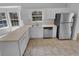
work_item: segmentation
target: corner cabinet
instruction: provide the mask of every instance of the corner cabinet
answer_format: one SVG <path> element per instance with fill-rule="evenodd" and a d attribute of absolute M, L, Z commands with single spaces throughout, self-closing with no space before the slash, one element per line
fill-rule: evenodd
<path fill-rule="evenodd" d="M 14 31 L 15 30 L 21 26 L 23 25 L 23 21 L 21 19 L 20 13 L 21 7 L 19 6 L 3 6 L 5 7 L 0 7 L 0 29 L 8 28 L 10 31 Z"/>

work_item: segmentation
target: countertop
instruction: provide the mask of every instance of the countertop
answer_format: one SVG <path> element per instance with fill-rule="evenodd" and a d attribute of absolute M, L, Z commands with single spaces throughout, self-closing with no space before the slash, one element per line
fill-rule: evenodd
<path fill-rule="evenodd" d="M 57 25 L 52 24 L 54 25 L 50 24 L 42 24 L 44 25 L 34 26 L 31 27 L 53 27 Z"/>
<path fill-rule="evenodd" d="M 42 25 L 42 27 L 54 27 L 56 25 L 49 25 L 46 24 Z"/>
<path fill-rule="evenodd" d="M 1 38 L 0 37 L 0 42 L 13 41 L 11 42 L 16 41 L 18 41 L 25 32 L 29 30 L 28 29 L 33 25 L 25 25 L 12 32 L 10 32 L 5 36 Z"/>
<path fill-rule="evenodd" d="M 35 27 L 52 27 L 56 26 L 54 23 L 54 21 L 46 21 L 44 22 L 36 22 L 32 23 L 32 26 Z"/>
<path fill-rule="evenodd" d="M 28 25 L 25 25 L 21 27 L 14 31 L 10 32 L 6 35 L 4 37 L 0 38 L 0 42 L 4 42 L 11 41 L 11 42 L 20 40 L 21 36 L 27 31 L 28 31 L 29 28 L 32 27 L 32 24 Z M 57 25 L 51 24 L 43 24 L 42 27 L 52 27 Z M 34 25 L 34 27 L 35 27 L 35 26 Z M 36 27 L 37 27 L 37 26 L 36 25 Z M 39 26 L 38 25 L 38 27 L 39 27 Z M 41 26 L 40 25 L 40 27 L 41 27 Z"/>

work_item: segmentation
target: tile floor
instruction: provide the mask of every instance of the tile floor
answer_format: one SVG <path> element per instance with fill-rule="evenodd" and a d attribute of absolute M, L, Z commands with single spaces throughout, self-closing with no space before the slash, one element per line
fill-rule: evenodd
<path fill-rule="evenodd" d="M 30 40 L 25 52 L 24 56 L 79 56 L 79 41 L 77 40 L 59 40 L 55 38 L 53 39 L 32 39 Z"/>

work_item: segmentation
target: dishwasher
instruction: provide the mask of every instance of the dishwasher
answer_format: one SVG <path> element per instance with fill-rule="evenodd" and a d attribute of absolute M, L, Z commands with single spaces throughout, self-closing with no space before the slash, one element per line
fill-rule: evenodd
<path fill-rule="evenodd" d="M 43 30 L 43 38 L 46 39 L 52 38 L 53 30 L 52 31 L 53 27 L 44 27 Z"/>

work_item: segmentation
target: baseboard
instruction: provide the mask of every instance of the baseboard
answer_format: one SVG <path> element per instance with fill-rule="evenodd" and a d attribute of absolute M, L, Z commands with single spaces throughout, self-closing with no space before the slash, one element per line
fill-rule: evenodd
<path fill-rule="evenodd" d="M 32 39 L 44 39 L 42 38 L 29 38 Z"/>
<path fill-rule="evenodd" d="M 45 38 L 29 38 L 32 39 L 58 39 L 55 37 L 45 37 L 47 38 L 43 37 Z"/>
<path fill-rule="evenodd" d="M 60 39 L 60 38 L 57 40 L 73 40 L 70 38 L 64 38 Z"/>

